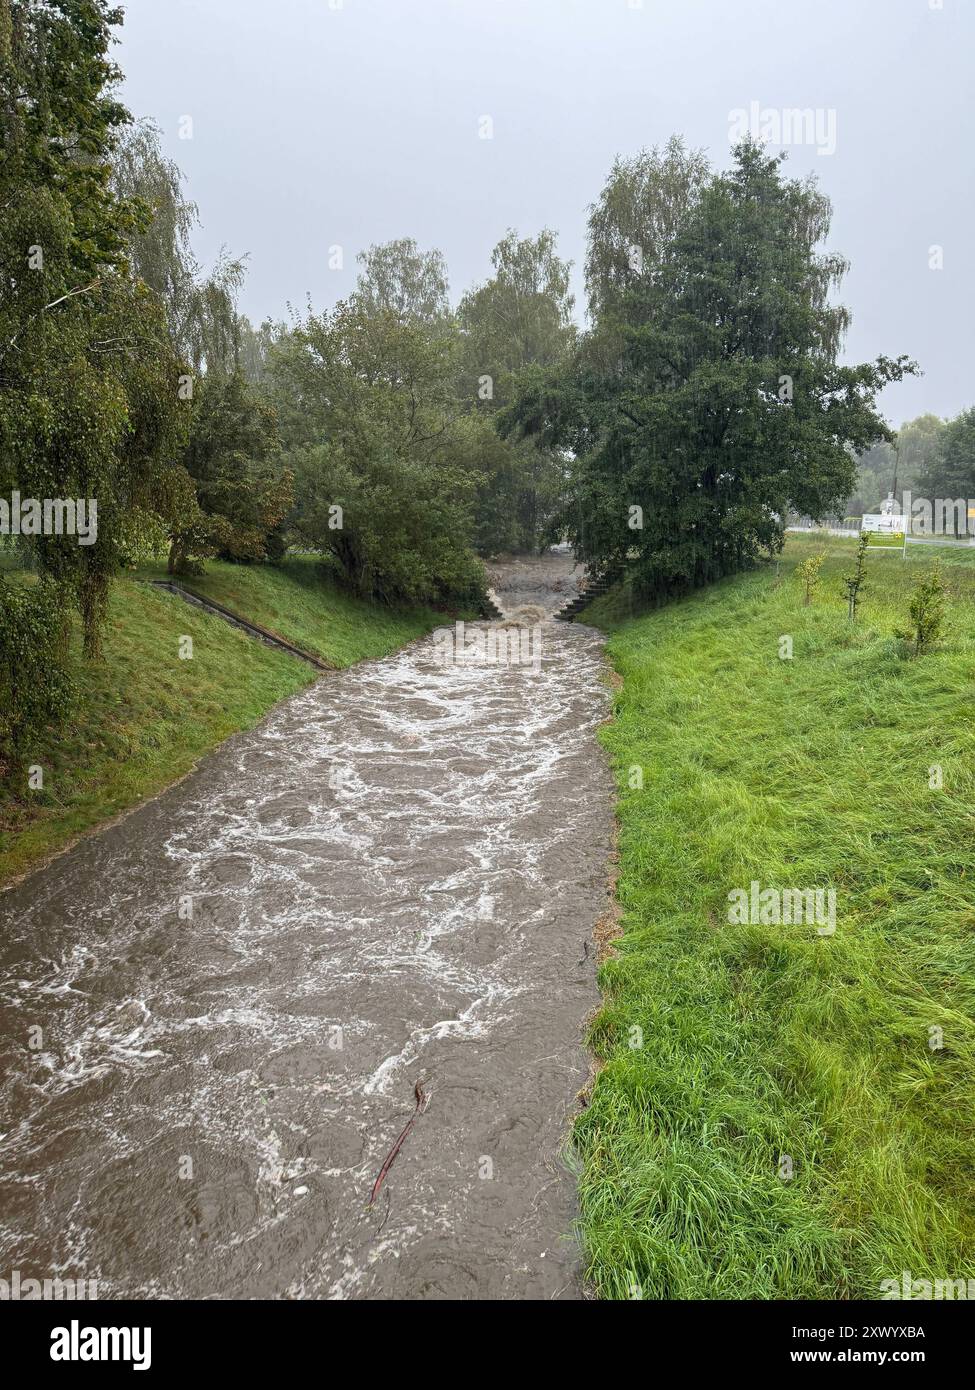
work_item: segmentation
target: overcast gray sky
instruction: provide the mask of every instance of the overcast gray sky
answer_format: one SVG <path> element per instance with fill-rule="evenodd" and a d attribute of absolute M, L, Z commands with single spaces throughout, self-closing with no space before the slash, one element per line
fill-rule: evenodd
<path fill-rule="evenodd" d="M 676 131 L 726 165 L 734 112 L 756 112 L 768 135 L 785 108 L 811 109 L 820 118 L 813 142 L 789 143 L 788 172 L 816 171 L 835 208 L 830 244 L 853 262 L 841 296 L 854 312 L 846 353 L 853 361 L 906 351 L 918 360 L 926 375 L 887 390 L 880 404 L 894 425 L 928 410 L 947 416 L 975 403 L 971 348 L 975 303 L 973 224 L 975 0 L 735 0 L 369 0 L 129 0 L 117 58 L 126 73 L 125 98 L 135 115 L 155 118 L 202 214 L 196 253 L 209 262 L 223 245 L 250 258 L 242 306 L 253 319 L 285 316 L 286 301 L 325 308 L 352 289 L 356 253 L 371 243 L 407 235 L 446 254 L 454 299 L 489 272 L 489 251 L 509 226 L 527 235 L 548 224 L 559 233 L 560 252 L 575 262 L 579 316 L 584 312 L 581 277 L 587 205 L 596 197 L 614 157 L 663 141 Z M 344 270 L 329 269 L 329 247 L 344 249 Z"/>

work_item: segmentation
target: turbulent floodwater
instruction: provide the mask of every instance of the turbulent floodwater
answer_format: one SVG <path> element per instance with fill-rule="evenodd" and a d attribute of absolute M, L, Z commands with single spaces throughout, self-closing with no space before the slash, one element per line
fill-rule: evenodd
<path fill-rule="evenodd" d="M 587 1069 L 579 1031 L 597 996 L 590 931 L 605 902 L 612 791 L 594 730 L 608 712 L 598 634 L 584 627 L 545 622 L 537 667 L 444 660 L 444 634 L 319 682 L 216 751 L 185 781 L 0 897 L 0 1028 L 4 1082 L 0 1112 L 0 1276 L 97 1278 L 100 1297 L 539 1298 L 580 1296 L 573 1183 L 559 1156 Z M 553 558 L 497 568 L 494 589 L 503 608 L 530 602 L 555 610 L 572 591 L 571 562 Z M 367 1204 L 376 1173 L 413 1110 L 416 1082 L 429 1096 L 371 1208 Z"/>

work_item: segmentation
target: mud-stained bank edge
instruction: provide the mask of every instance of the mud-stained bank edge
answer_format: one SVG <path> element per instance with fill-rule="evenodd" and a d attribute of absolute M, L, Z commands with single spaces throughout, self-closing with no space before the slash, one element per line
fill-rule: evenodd
<path fill-rule="evenodd" d="M 622 934 L 622 921 L 623 911 L 617 895 L 617 886 L 619 874 L 619 832 L 618 795 L 614 802 L 611 844 L 607 870 L 607 886 L 608 902 L 606 910 L 597 920 L 593 930 L 593 939 L 595 944 L 597 967 L 602 966 L 607 960 L 616 955 L 615 943 Z M 615 697 L 623 688 L 623 679 L 604 651 L 604 659 L 606 667 L 605 680 L 614 697 L 611 713 L 599 724 L 602 729 L 615 722 Z"/>
<path fill-rule="evenodd" d="M 623 911 L 617 892 L 619 873 L 619 831 L 618 794 L 614 794 L 613 821 L 606 871 L 606 906 L 593 924 L 592 935 L 598 984 L 599 970 L 609 960 L 617 956 L 616 943 L 623 934 Z M 610 999 L 600 986 L 601 1000 L 585 1016 L 582 1029 L 583 1043 L 587 1053 L 589 1068 L 586 1081 L 576 1096 L 577 1116 L 589 1107 L 596 1080 L 606 1064 L 587 1044 L 593 1024 Z M 594 1286 L 584 1273 L 585 1240 L 582 1220 L 580 1214 L 575 1221 L 574 1237 L 583 1265 L 579 1278 L 583 1299 L 588 1302 L 600 1301 Z M 575 1123 L 573 1119 L 564 1145 L 563 1162 L 576 1177 L 577 1183 L 581 1175 L 582 1158 L 575 1141 Z M 623 679 L 604 650 L 604 681 L 614 696 L 623 688 Z M 598 727 L 602 729 L 615 722 L 615 698 L 612 710 Z M 605 755 L 610 756 L 599 740 Z"/>
<path fill-rule="evenodd" d="M 28 867 L 0 883 L 0 897 L 38 872 L 48 867 L 83 842 L 116 826 L 143 807 L 150 805 L 191 776 L 206 757 L 231 739 L 250 730 L 244 729 L 230 734 L 224 739 L 202 750 L 191 766 L 178 776 L 150 795 L 140 798 L 107 819 L 98 821 L 79 831 L 69 839 L 33 862 Z M 256 728 L 271 712 L 270 708 L 250 729 Z"/>
<path fill-rule="evenodd" d="M 623 933 L 622 921 L 623 911 L 617 892 L 619 873 L 619 832 L 618 795 L 614 800 L 612 830 L 606 870 L 606 906 L 593 925 L 592 934 L 598 983 L 598 972 L 605 963 L 617 955 L 616 943 Z M 586 1082 L 577 1097 L 581 1109 L 588 1107 L 596 1077 L 605 1064 L 591 1049 L 587 1049 L 589 1057 L 589 1074 Z M 604 652 L 604 682 L 614 695 L 623 688 L 623 680 Z M 606 993 L 601 990 L 601 1000 L 587 1015 L 583 1025 L 583 1038 L 587 1039 L 594 1021 L 609 1001 Z M 615 707 L 597 727 L 604 728 L 615 721 Z"/>

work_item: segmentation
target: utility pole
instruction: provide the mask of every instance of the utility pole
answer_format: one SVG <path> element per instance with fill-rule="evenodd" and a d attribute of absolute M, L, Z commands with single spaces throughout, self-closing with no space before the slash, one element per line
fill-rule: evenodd
<path fill-rule="evenodd" d="M 899 455 L 900 447 L 898 434 L 895 444 L 895 465 L 892 485 L 889 497 L 894 498 L 896 494 L 898 472 L 899 468 Z"/>

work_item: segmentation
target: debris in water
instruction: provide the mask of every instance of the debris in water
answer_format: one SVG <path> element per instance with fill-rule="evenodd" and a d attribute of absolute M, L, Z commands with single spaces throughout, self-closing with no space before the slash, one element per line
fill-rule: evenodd
<path fill-rule="evenodd" d="M 401 1147 L 412 1128 L 418 1115 L 426 1108 L 428 1098 L 421 1084 L 417 1081 L 414 1088 L 416 1103 L 414 1112 L 389 1152 L 382 1166 L 372 1189 L 368 1205 L 373 1205 L 383 1183 Z"/>

